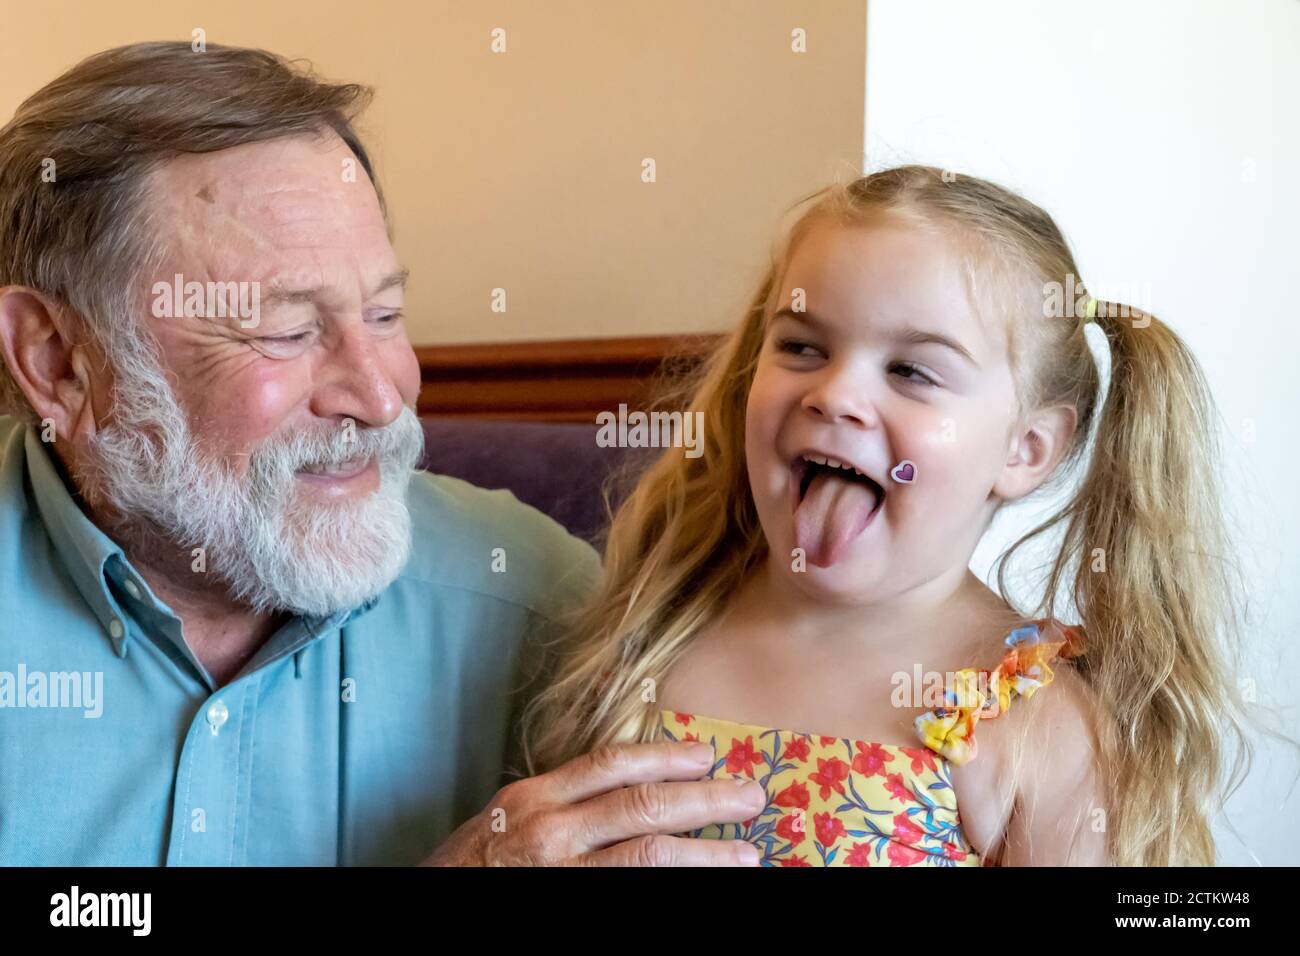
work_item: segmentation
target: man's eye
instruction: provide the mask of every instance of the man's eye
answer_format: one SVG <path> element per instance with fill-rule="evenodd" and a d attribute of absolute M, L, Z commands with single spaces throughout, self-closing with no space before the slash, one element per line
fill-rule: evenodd
<path fill-rule="evenodd" d="M 395 312 L 378 315 L 372 320 L 382 325 L 393 325 L 400 321 L 404 315 L 400 310 Z"/>
<path fill-rule="evenodd" d="M 308 329 L 301 332 L 277 336 L 264 336 L 253 340 L 254 346 L 268 355 L 275 357 L 288 357 L 297 355 L 314 341 L 317 333 L 317 329 Z"/>
<path fill-rule="evenodd" d="M 906 381 L 929 386 L 936 386 L 935 382 L 921 371 L 918 366 L 911 363 L 902 362 L 894 365 L 891 371 L 907 373 L 902 376 Z"/>
<path fill-rule="evenodd" d="M 291 345 L 300 343 L 306 341 L 313 333 L 309 331 L 285 336 L 269 337 L 262 339 L 272 343 Z"/>

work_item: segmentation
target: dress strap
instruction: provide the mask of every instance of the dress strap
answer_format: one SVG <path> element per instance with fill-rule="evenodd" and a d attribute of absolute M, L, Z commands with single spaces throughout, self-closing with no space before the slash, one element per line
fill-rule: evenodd
<path fill-rule="evenodd" d="M 1049 663 L 1058 658 L 1069 659 L 1083 655 L 1083 632 L 1081 628 L 1064 625 L 1054 620 L 1040 619 L 1011 631 L 1004 640 L 1007 650 L 998 666 L 992 670 L 968 668 L 955 672 L 954 680 L 945 686 L 943 706 L 918 715 L 915 721 L 916 731 L 923 744 L 955 765 L 963 765 L 976 756 L 975 725 L 982 719 L 995 719 L 1010 706 L 1011 700 L 1017 697 L 1030 697 L 1055 678 Z"/>

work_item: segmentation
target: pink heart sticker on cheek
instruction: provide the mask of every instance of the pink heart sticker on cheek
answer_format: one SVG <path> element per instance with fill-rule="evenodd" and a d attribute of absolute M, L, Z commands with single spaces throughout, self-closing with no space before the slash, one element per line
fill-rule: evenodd
<path fill-rule="evenodd" d="M 890 472 L 892 478 L 899 483 L 911 483 L 915 480 L 916 474 L 916 467 L 913 461 L 905 459 L 896 465 Z"/>

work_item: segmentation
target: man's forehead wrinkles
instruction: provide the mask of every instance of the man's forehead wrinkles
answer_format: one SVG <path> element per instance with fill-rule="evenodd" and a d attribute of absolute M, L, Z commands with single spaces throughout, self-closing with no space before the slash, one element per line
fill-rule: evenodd
<path fill-rule="evenodd" d="M 374 279 L 359 281 L 354 273 L 343 273 L 332 278 L 328 273 L 314 272 L 276 272 L 261 283 L 263 307 L 267 307 L 282 303 L 345 300 L 355 294 L 366 300 L 392 288 L 404 289 L 409 277 L 409 269 L 397 268 Z"/>
<path fill-rule="evenodd" d="M 191 244 L 189 248 L 175 250 L 180 253 L 208 255 L 214 248 L 228 248 L 237 242 L 246 244 L 255 256 L 268 245 L 267 229 L 256 226 L 252 219 L 231 208 L 229 200 L 214 183 L 207 183 L 199 190 L 213 197 L 211 201 L 204 201 L 197 192 L 180 196 L 171 193 L 163 219 L 169 224 L 163 227 L 164 235 L 169 231 L 182 243 Z"/>
<path fill-rule="evenodd" d="M 200 182 L 188 177 L 178 181 L 162 180 L 171 208 L 178 213 L 205 218 L 218 218 L 227 222 L 257 221 L 263 224 L 293 223 L 304 220 L 331 221 L 350 217 L 352 212 L 347 203 L 338 202 L 322 184 L 316 182 L 276 179 L 248 179 L 236 176 L 218 174 L 206 176 Z M 327 218 L 323 216 L 322 198 L 332 215 Z"/>

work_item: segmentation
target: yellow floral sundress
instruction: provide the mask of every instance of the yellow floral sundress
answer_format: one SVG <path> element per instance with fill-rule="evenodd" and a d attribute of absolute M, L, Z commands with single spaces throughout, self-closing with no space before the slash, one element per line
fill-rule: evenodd
<path fill-rule="evenodd" d="M 963 833 L 949 765 L 961 765 L 976 757 L 975 727 L 980 719 L 995 719 L 1018 697 L 1028 697 L 1054 679 L 1049 662 L 1082 654 L 1082 630 L 1042 619 L 1010 632 L 1003 641 L 1007 649 L 999 665 L 991 671 L 971 667 L 957 672 L 944 688 L 943 706 L 921 713 L 915 721 L 919 745 L 901 746 L 769 728 L 669 710 L 660 711 L 660 734 L 664 739 L 711 741 L 719 758 L 707 776 L 719 778 L 744 776 L 757 781 L 767 793 L 767 805 L 758 815 L 741 823 L 708 826 L 689 832 L 694 838 L 745 839 L 759 848 L 764 866 L 980 866 L 982 861 Z"/>

